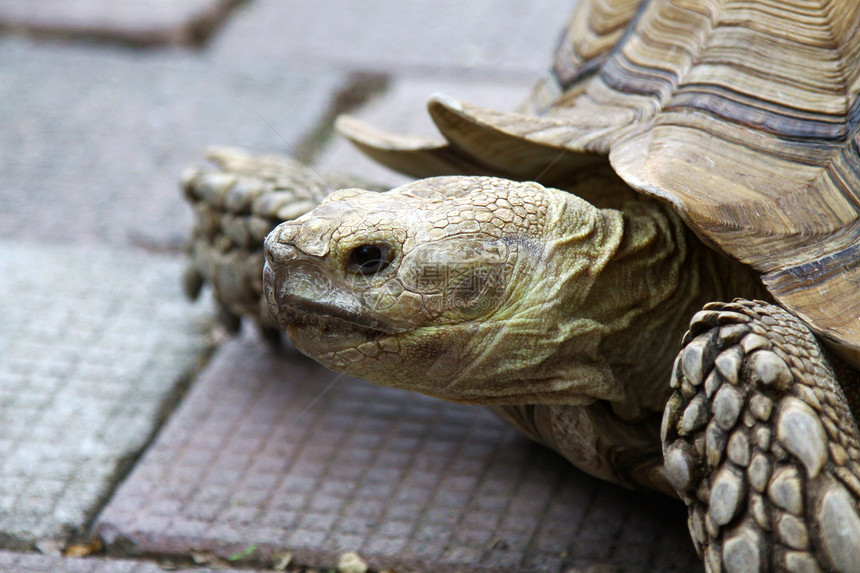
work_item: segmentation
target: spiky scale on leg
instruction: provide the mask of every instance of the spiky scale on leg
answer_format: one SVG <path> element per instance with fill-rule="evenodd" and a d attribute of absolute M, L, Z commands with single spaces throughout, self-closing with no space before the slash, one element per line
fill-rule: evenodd
<path fill-rule="evenodd" d="M 676 390 L 668 403 L 663 424 L 667 474 L 689 508 L 691 536 L 709 571 L 860 571 L 860 437 L 838 379 L 829 357 L 806 327 L 782 309 L 764 303 L 738 300 L 728 304 L 712 303 L 694 317 L 671 384 Z M 696 440 L 705 440 L 704 454 L 697 455 Z"/>

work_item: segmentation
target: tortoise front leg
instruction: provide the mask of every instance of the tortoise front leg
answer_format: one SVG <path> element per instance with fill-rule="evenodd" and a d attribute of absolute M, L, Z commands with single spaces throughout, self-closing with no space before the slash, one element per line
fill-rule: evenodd
<path fill-rule="evenodd" d="M 806 326 L 782 309 L 765 303 L 739 300 L 729 304 L 712 303 L 694 317 L 672 375 L 673 394 L 665 410 L 662 435 L 667 477 L 688 506 L 691 536 L 709 571 L 860 571 L 860 441 L 858 431 L 834 368 L 851 375 L 824 351 Z"/>

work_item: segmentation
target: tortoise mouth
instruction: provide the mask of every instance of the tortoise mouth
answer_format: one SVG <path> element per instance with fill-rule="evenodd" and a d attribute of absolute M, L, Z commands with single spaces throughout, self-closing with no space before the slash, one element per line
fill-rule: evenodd
<path fill-rule="evenodd" d="M 355 348 L 363 344 L 379 340 L 387 336 L 378 332 L 339 330 L 327 329 L 298 323 L 288 325 L 285 329 L 293 345 L 302 353 L 313 358 L 323 358 L 345 350 Z"/>
<path fill-rule="evenodd" d="M 364 343 L 379 340 L 396 334 L 401 331 L 383 322 L 376 318 L 351 312 L 336 306 L 291 295 L 286 295 L 280 300 L 278 306 L 278 315 L 281 326 L 288 334 L 294 345 L 301 351 L 310 356 L 328 355 L 343 350 L 356 347 Z"/>
<path fill-rule="evenodd" d="M 279 300 L 278 311 L 280 322 L 285 327 L 293 325 L 304 327 L 310 327 L 328 331 L 353 331 L 369 335 L 380 334 L 392 334 L 397 330 L 377 318 L 349 311 L 335 305 L 320 302 L 293 295 L 285 295 Z"/>

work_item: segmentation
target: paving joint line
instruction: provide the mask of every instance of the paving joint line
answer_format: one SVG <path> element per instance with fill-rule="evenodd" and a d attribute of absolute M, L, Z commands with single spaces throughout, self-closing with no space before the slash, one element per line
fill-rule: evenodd
<path fill-rule="evenodd" d="M 165 425 L 180 405 L 190 389 L 212 359 L 226 338 L 217 336 L 218 325 L 212 320 L 207 333 L 209 340 L 201 352 L 196 364 L 178 380 L 174 387 L 163 399 L 157 410 L 152 430 L 138 450 L 130 453 L 118 461 L 115 471 L 106 480 L 112 485 L 94 505 L 91 513 L 79 531 L 71 531 L 63 542 L 63 550 L 74 544 L 88 544 L 97 540 L 102 546 L 106 546 L 100 536 L 95 532 L 94 527 L 103 510 L 109 503 L 118 489 L 157 439 Z M 110 555 L 110 551 L 99 552 L 104 555 Z M 35 549 L 40 549 L 38 542 Z"/>
<path fill-rule="evenodd" d="M 298 159 L 311 166 L 316 161 L 336 134 L 334 124 L 338 116 L 358 110 L 385 94 L 391 86 L 391 78 L 390 74 L 365 71 L 349 71 L 344 83 L 331 97 L 327 108 L 314 126 L 299 139 L 293 150 Z"/>
<path fill-rule="evenodd" d="M 201 49 L 207 46 L 241 6 L 251 2 L 248 0 L 222 0 L 216 8 L 196 14 L 182 29 L 170 28 L 162 30 L 151 30 L 143 35 L 131 34 L 122 29 L 78 28 L 51 23 L 38 24 L 28 23 L 0 22 L 0 35 L 19 36 L 41 40 L 54 40 L 89 43 L 95 45 L 116 45 L 139 49 L 150 49 L 168 46 L 182 46 L 193 49 Z"/>

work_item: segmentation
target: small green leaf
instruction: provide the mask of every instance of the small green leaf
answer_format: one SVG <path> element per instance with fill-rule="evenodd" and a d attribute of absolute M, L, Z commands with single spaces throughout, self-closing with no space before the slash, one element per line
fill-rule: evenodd
<path fill-rule="evenodd" d="M 256 544 L 250 544 L 243 550 L 232 555 L 228 559 L 228 561 L 233 562 L 249 557 L 255 553 L 258 548 Z"/>

